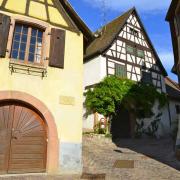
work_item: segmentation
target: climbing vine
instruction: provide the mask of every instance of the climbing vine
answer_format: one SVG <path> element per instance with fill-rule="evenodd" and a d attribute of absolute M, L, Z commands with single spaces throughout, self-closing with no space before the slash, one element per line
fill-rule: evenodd
<path fill-rule="evenodd" d="M 159 106 L 157 107 L 160 109 L 166 104 L 167 100 L 166 95 L 163 93 L 158 92 L 154 86 L 149 84 L 146 84 L 139 82 L 138 83 L 128 79 L 122 79 L 115 76 L 108 76 L 93 88 L 88 90 L 85 94 L 86 98 L 85 102 L 85 106 L 87 110 L 87 114 L 91 114 L 97 112 L 100 114 L 104 115 L 105 117 L 109 119 L 110 117 L 116 113 L 116 109 L 121 105 L 122 105 L 130 112 L 128 113 L 133 113 L 136 118 L 140 118 L 151 117 L 154 115 L 152 109 L 156 101 L 158 101 Z"/>

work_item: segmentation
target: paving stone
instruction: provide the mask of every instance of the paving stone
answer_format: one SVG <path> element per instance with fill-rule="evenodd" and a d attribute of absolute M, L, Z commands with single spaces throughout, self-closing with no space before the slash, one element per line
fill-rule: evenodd
<path fill-rule="evenodd" d="M 120 180 L 140 180 L 138 179 L 147 180 L 180 180 L 180 162 L 176 160 L 173 151 L 173 142 L 169 139 L 162 139 L 158 140 L 152 139 L 123 139 L 116 142 L 116 145 L 109 140 L 103 140 L 106 138 L 83 136 L 83 152 L 84 172 L 99 173 L 106 173 L 106 180 L 113 180 L 115 179 Z M 125 168 L 121 169 L 116 168 L 112 167 L 117 160 L 134 160 L 134 168 L 132 169 Z"/>
<path fill-rule="evenodd" d="M 76 175 L 58 176 L 60 175 L 49 176 L 42 174 L 14 176 L 8 176 L 0 177 L 0 180 L 78 180 L 82 179 L 87 180 L 97 180 L 99 175 L 104 175 L 98 179 L 115 180 L 180 180 L 180 162 L 176 160 L 173 150 L 173 143 L 171 139 L 162 139 L 158 140 L 152 139 L 122 139 L 114 143 L 109 139 L 99 136 L 83 136 L 83 165 L 84 163 L 83 172 L 84 176 L 80 175 L 74 176 Z M 128 169 L 130 168 L 113 168 L 114 165 L 117 160 L 129 160 L 134 161 L 134 168 Z"/>

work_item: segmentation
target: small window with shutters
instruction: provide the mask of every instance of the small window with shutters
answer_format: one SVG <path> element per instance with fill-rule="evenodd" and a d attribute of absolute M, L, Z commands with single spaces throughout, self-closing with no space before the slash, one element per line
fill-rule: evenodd
<path fill-rule="evenodd" d="M 58 29 L 52 28 L 51 30 L 51 34 L 50 49 L 49 66 L 53 67 L 58 68 L 64 69 L 64 64 L 65 48 L 65 38 L 66 32 L 64 30 L 60 29 Z"/>
<path fill-rule="evenodd" d="M 122 78 L 126 78 L 127 76 L 126 70 L 126 66 L 124 65 L 119 64 L 115 64 L 115 75 L 118 77 Z"/>
<path fill-rule="evenodd" d="M 23 24 L 16 23 L 15 25 L 13 38 L 11 52 L 11 57 L 12 59 L 26 63 L 40 64 L 43 65 L 42 50 L 43 52 L 43 38 L 44 30 L 40 29 L 39 28 Z"/>
<path fill-rule="evenodd" d="M 0 57 L 5 57 L 6 55 L 7 49 L 8 35 L 9 35 L 10 23 L 11 21 L 9 16 L 5 15 L 0 13 Z"/>

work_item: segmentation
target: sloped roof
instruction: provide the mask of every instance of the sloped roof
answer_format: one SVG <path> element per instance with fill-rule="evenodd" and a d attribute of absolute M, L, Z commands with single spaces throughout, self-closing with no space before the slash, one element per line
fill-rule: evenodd
<path fill-rule="evenodd" d="M 167 21 L 171 21 L 169 20 L 175 16 L 175 11 L 178 5 L 179 0 L 172 0 L 171 4 L 167 13 L 166 18 Z"/>
<path fill-rule="evenodd" d="M 89 45 L 86 49 L 84 59 L 86 61 L 92 58 L 105 52 L 112 44 L 115 38 L 117 37 L 121 30 L 124 26 L 127 20 L 132 13 L 135 13 L 143 30 L 145 35 L 147 38 L 148 42 L 154 53 L 156 57 L 157 61 L 157 63 L 162 71 L 163 75 L 167 77 L 167 73 L 161 62 L 153 45 L 145 29 L 137 12 L 135 8 L 133 8 L 129 10 L 122 15 L 117 18 L 104 26 L 102 29 L 101 35 L 98 37 L 93 39 Z M 96 34 L 96 33 L 97 32 L 93 33 Z"/>
<path fill-rule="evenodd" d="M 102 34 L 98 37 L 93 40 L 87 48 L 85 54 L 85 58 L 87 58 L 97 53 L 101 53 L 106 49 L 109 44 L 111 44 L 114 39 L 120 31 L 126 21 L 132 12 L 133 12 L 134 8 L 132 9 L 131 9 L 116 19 L 112 21 L 106 25 L 102 28 Z M 97 33 L 96 31 L 95 34 Z"/>
<path fill-rule="evenodd" d="M 18 2 L 14 1 L 2 0 L 0 2 L 0 10 L 7 12 L 15 13 L 20 14 L 38 19 L 45 21 L 53 25 L 58 26 L 64 28 L 68 30 L 74 31 L 78 33 L 81 31 L 86 39 L 88 41 L 92 39 L 93 35 L 91 31 L 82 20 L 75 11 L 67 0 L 53 0 L 49 1 L 45 0 L 38 1 L 32 0 L 27 0 L 20 6 L 14 6 L 14 4 Z M 33 11 L 34 6 L 36 7 L 37 5 L 37 11 Z M 52 16 L 51 12 L 55 13 Z M 54 18 L 54 16 L 56 16 L 59 18 Z M 59 21 L 60 17 L 62 22 Z M 39 10 L 38 12 L 38 8 L 40 8 Z"/>
<path fill-rule="evenodd" d="M 166 87 L 167 93 L 169 97 L 176 100 L 180 100 L 180 86 L 177 84 L 179 83 L 177 83 L 168 77 L 166 77 L 165 80 Z"/>
<path fill-rule="evenodd" d="M 86 24 L 83 21 L 76 12 L 73 8 L 68 1 L 69 0 L 59 0 L 63 7 L 74 22 L 79 29 L 80 29 L 86 38 L 87 42 L 88 41 L 92 40 L 93 36 L 93 34 Z"/>
<path fill-rule="evenodd" d="M 178 0 L 172 0 L 172 1 L 166 16 L 166 21 L 169 21 L 170 26 L 171 30 L 172 42 L 174 54 L 174 67 L 173 65 L 172 72 L 176 74 L 178 73 L 176 72 L 180 69 L 176 69 L 178 68 L 177 66 L 179 59 L 179 55 L 180 57 L 178 50 L 178 40 L 176 36 L 176 32 L 175 28 L 174 21 L 175 14 L 179 6 L 180 9 L 180 1 Z"/>

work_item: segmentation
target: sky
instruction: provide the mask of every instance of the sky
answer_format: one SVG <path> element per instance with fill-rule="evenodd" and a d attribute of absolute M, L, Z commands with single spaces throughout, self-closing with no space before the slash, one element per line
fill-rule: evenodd
<path fill-rule="evenodd" d="M 150 38 L 169 76 L 174 80 L 177 81 L 177 78 L 175 74 L 171 73 L 172 68 L 174 60 L 172 46 L 170 30 L 168 22 L 165 21 L 166 14 L 170 5 L 171 0 L 162 0 L 164 1 L 158 0 L 69 0 L 70 3 L 82 19 L 93 32 L 95 31 L 103 25 L 117 17 L 132 7 L 136 7 L 141 19 Z"/>

